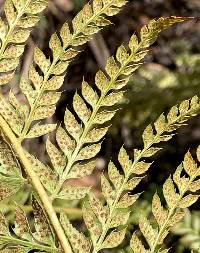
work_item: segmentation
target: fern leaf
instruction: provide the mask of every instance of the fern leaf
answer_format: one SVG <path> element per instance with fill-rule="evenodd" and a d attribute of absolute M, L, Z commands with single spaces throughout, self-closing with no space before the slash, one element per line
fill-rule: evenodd
<path fill-rule="evenodd" d="M 52 230 L 50 226 L 49 222 L 43 210 L 37 200 L 33 197 L 32 197 L 33 215 L 34 213 L 35 228 L 36 232 L 34 234 L 34 238 L 39 241 L 41 241 L 46 244 L 48 245 L 52 245 L 52 247 L 55 243 L 55 238 L 53 234 L 52 235 Z"/>
<path fill-rule="evenodd" d="M 20 237 L 25 240 L 29 240 L 30 241 L 32 239 L 31 234 L 31 232 L 29 224 L 25 213 L 20 208 L 16 208 L 16 216 L 14 224 L 14 228 L 13 230 L 15 234 L 19 237 Z"/>
<path fill-rule="evenodd" d="M 83 208 L 83 217 L 86 225 L 90 233 L 90 236 L 93 244 L 95 244 L 97 241 L 102 232 L 102 228 L 101 225 L 92 209 L 85 206 Z"/>
<path fill-rule="evenodd" d="M 83 187 L 67 184 L 68 185 L 63 185 L 63 186 L 58 196 L 59 199 L 65 199 L 69 200 L 82 199 L 89 193 L 90 189 L 89 187 Z"/>
<path fill-rule="evenodd" d="M 66 234 L 69 239 L 70 242 L 73 248 L 73 252 L 76 253 L 83 252 L 81 253 L 86 253 L 90 252 L 91 248 L 91 242 L 81 233 L 72 226 L 69 221 L 66 215 L 62 213 L 60 218 L 61 222 L 62 225 Z"/>
<path fill-rule="evenodd" d="M 93 159 L 92 161 L 84 163 L 78 163 L 74 165 L 72 169 L 67 178 L 67 179 L 74 178 L 82 178 L 87 176 L 91 174 L 95 167 L 96 163 L 95 159 L 94 161 Z"/>
<path fill-rule="evenodd" d="M 55 190 L 57 182 L 58 175 L 59 174 L 55 172 L 57 171 L 50 170 L 52 169 L 48 166 L 39 161 L 37 158 L 27 152 L 25 152 L 26 157 L 27 157 L 31 164 L 33 169 L 37 174 L 40 178 L 40 180 L 48 192 L 53 193 Z"/>
<path fill-rule="evenodd" d="M 152 226 L 146 217 L 142 216 L 141 215 L 139 222 L 139 227 L 145 238 L 150 246 L 151 248 L 153 243 L 155 241 L 158 236 L 158 231 L 152 227 Z"/>
<path fill-rule="evenodd" d="M 45 125 L 39 124 L 38 123 L 34 125 L 27 134 L 26 137 L 27 138 L 31 138 L 38 137 L 42 135 L 48 134 L 48 133 L 53 131 L 56 127 L 56 124 L 43 124 Z"/>
<path fill-rule="evenodd" d="M 14 227 L 11 234 L 9 227 L 3 214 L 0 212 L 0 245 L 4 247 L 5 252 L 17 252 L 21 253 L 22 252 L 30 252 L 34 250 L 45 252 L 60 252 L 60 250 L 56 247 L 54 239 L 55 237 L 52 233 L 52 231 L 39 203 L 33 198 L 33 208 L 35 224 L 34 225 L 36 232 L 33 233 L 25 213 L 20 207 L 16 206 L 16 213 L 15 218 Z"/>
<path fill-rule="evenodd" d="M 135 253 L 145 253 L 147 252 L 142 243 L 136 234 L 133 234 L 133 235 L 130 242 L 130 246 L 131 248 L 134 252 Z"/>
<path fill-rule="evenodd" d="M 150 247 L 150 252 L 154 252 L 158 250 L 161 245 L 162 245 L 163 241 L 168 234 L 170 229 L 175 225 L 183 218 L 184 214 L 185 213 L 181 210 L 190 206 L 197 201 L 198 195 L 188 193 L 192 184 L 195 180 L 200 174 L 200 169 L 197 165 L 189 152 L 184 157 L 183 165 L 179 166 L 173 176 L 173 181 L 170 176 L 166 181 L 163 186 L 163 194 L 167 205 L 166 209 L 161 205 L 161 201 L 157 193 L 154 196 L 152 202 L 152 212 L 157 223 L 158 227 L 155 233 L 155 228 L 153 229 L 146 217 L 142 217 L 139 222 L 139 227 Z M 178 189 L 178 193 L 176 191 L 175 185 Z M 181 176 L 184 171 L 185 175 Z"/>
<path fill-rule="evenodd" d="M 0 139 L 0 200 L 2 200 L 11 196 L 17 192 L 24 184 L 26 180 L 22 177 L 21 170 L 20 166 L 17 160 L 12 151 L 12 149 L 1 136 Z"/>
<path fill-rule="evenodd" d="M 116 189 L 120 188 L 124 180 L 124 175 L 121 175 L 113 162 L 110 161 L 108 165 L 108 174 L 109 178 L 113 185 Z"/>
<path fill-rule="evenodd" d="M 124 239 L 125 235 L 126 229 L 121 229 L 123 230 L 116 231 L 112 231 L 105 239 L 102 245 L 102 248 L 114 248 L 118 246 L 120 244 L 121 244 Z"/>
<path fill-rule="evenodd" d="M 158 225 L 161 226 L 165 221 L 167 217 L 167 212 L 163 207 L 161 203 L 161 201 L 158 195 L 157 194 L 156 192 L 153 197 L 152 204 L 152 212 L 155 218 Z"/>
<path fill-rule="evenodd" d="M 19 134 L 21 131 L 23 127 L 23 120 L 19 112 L 13 108 L 13 107 L 0 93 L 0 110 L 1 114 L 8 123 L 9 121 L 9 124 L 12 129 L 14 133 Z"/>
<path fill-rule="evenodd" d="M 93 194 L 91 193 L 89 196 L 89 205 L 96 216 L 101 223 L 105 222 L 107 218 L 108 214 L 108 211 L 106 207 L 102 205 L 101 201 Z"/>
<path fill-rule="evenodd" d="M 60 151 L 60 150 L 57 149 L 54 144 L 53 145 L 49 139 L 47 139 L 46 145 L 46 149 L 49 156 L 52 164 L 58 174 L 61 174 L 66 164 L 66 159 L 62 154 Z"/>
<path fill-rule="evenodd" d="M 24 50 L 25 43 L 29 36 L 31 31 L 30 28 L 32 28 L 37 24 L 40 19 L 38 15 L 41 12 L 46 8 L 47 2 L 44 0 L 39 1 L 31 0 L 24 1 L 20 0 L 19 1 L 15 0 L 6 0 L 4 5 L 5 19 L 6 20 L 0 19 L 0 27 L 1 31 L 0 40 L 1 41 L 0 46 L 0 73 L 4 73 L 3 74 L 0 79 L 0 85 L 6 84 L 12 79 L 15 69 L 19 63 L 19 59 L 22 54 Z"/>
<path fill-rule="evenodd" d="M 70 173 L 77 161 L 81 161 L 93 158 L 99 152 L 101 145 L 101 139 L 106 133 L 107 128 L 102 130 L 101 125 L 107 122 L 115 115 L 116 111 L 106 108 L 117 103 L 118 99 L 114 100 L 111 99 L 111 103 L 105 101 L 109 101 L 111 96 L 115 98 L 119 95 L 120 99 L 124 93 L 119 89 L 118 82 L 121 81 L 121 76 L 130 77 L 135 70 L 141 65 L 141 61 L 147 53 L 146 48 L 144 51 L 144 42 L 142 36 L 142 30 L 141 32 L 141 39 L 140 43 L 136 43 L 133 46 L 133 39 L 131 39 L 130 46 L 130 52 L 125 52 L 125 48 L 121 46 L 117 51 L 116 58 L 112 56 L 108 60 L 106 66 L 106 75 L 100 70 L 96 73 L 95 82 L 97 87 L 100 91 L 100 96 L 98 96 L 96 91 L 90 87 L 88 83 L 83 79 L 82 94 L 75 93 L 73 101 L 73 107 L 76 114 L 66 109 L 64 122 L 66 130 L 65 137 L 66 135 L 66 144 L 69 143 L 68 148 L 65 144 L 65 151 L 67 148 L 66 156 L 68 161 L 53 197 L 56 198 L 61 188 L 63 183 L 70 175 Z M 166 28 L 163 23 L 163 18 L 150 22 L 149 26 L 149 36 L 157 37 L 162 28 Z M 166 23 L 168 24 L 185 21 L 184 19 L 171 17 L 166 19 Z M 118 160 L 123 163 L 122 168 L 127 171 L 128 164 L 124 155 L 123 157 L 124 161 Z M 90 139 L 90 145 L 85 146 L 85 145 Z M 158 150 L 147 150 L 151 153 Z M 102 111 L 103 106 L 106 110 Z M 93 137 L 95 132 L 96 139 Z M 129 73 L 127 73 L 127 68 L 129 69 Z M 126 82 L 122 84 L 125 86 Z M 91 95 L 90 100 L 88 97 Z M 146 156 L 148 155 L 146 150 Z"/>

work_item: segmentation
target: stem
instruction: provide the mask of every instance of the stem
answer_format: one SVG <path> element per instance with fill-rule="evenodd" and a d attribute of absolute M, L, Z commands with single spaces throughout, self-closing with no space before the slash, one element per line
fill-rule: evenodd
<path fill-rule="evenodd" d="M 17 15 L 13 23 L 10 25 L 9 30 L 2 42 L 2 45 L 0 51 L 0 59 L 2 59 L 3 55 L 4 52 L 9 42 L 10 35 L 12 35 L 12 33 L 20 19 L 23 15 L 25 13 L 26 9 L 31 1 L 32 0 L 27 0 L 27 1 L 23 8 Z"/>
<path fill-rule="evenodd" d="M 0 239 L 1 243 L 9 244 L 13 245 L 14 244 L 27 247 L 34 248 L 36 250 L 41 250 L 41 251 L 58 253 L 60 252 L 59 249 L 51 247 L 52 246 L 46 246 L 41 244 L 41 245 L 36 243 L 23 240 L 18 239 L 14 237 L 4 236 L 0 235 Z"/>
<path fill-rule="evenodd" d="M 45 209 L 54 228 L 56 233 L 65 253 L 72 253 L 71 246 L 70 246 L 63 230 L 57 217 L 56 213 L 48 196 L 36 173 L 33 171 L 32 166 L 24 153 L 23 149 L 19 141 L 14 134 L 7 123 L 0 114 L 0 126 L 4 133 L 6 137 L 7 137 L 15 152 L 22 164 L 27 174 L 30 178 L 33 186 L 38 193 Z"/>

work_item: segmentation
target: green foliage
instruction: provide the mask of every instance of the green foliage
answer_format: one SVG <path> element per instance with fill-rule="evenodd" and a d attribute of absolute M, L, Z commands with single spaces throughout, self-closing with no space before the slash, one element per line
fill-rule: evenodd
<path fill-rule="evenodd" d="M 17 205 L 14 227 L 9 227 L 3 214 L 0 215 L 0 242 L 3 252 L 29 252 L 33 250 L 41 252 L 96 253 L 104 249 L 116 248 L 125 238 L 127 222 L 133 205 L 139 197 L 141 193 L 131 193 L 144 177 L 151 165 L 146 158 L 151 157 L 160 150 L 159 143 L 170 140 L 177 129 L 183 125 L 190 118 L 198 114 L 200 107 L 199 98 L 195 96 L 189 100 L 185 100 L 178 106 L 173 106 L 167 115 L 161 114 L 154 124 L 148 125 L 142 134 L 143 149 L 133 149 L 133 157 L 128 155 L 124 147 L 120 148 L 118 159 L 121 170 L 111 161 L 108 166 L 108 175 L 101 175 L 102 200 L 95 196 L 90 187 L 85 187 L 73 184 L 71 179 L 82 178 L 91 174 L 95 166 L 95 158 L 101 148 L 102 141 L 116 112 L 115 105 L 122 100 L 126 85 L 133 74 L 143 63 L 143 59 L 149 53 L 149 48 L 156 40 L 160 32 L 174 24 L 186 21 L 191 18 L 172 17 L 155 19 L 141 29 L 139 36 L 132 35 L 127 46 L 121 45 L 114 56 L 109 57 L 104 70 L 99 70 L 95 77 L 95 85 L 91 86 L 83 79 L 81 91 L 75 93 L 72 104 L 73 108 L 67 107 L 65 111 L 64 122 L 56 128 L 56 124 L 46 124 L 43 120 L 50 117 L 54 114 L 61 92 L 57 90 L 62 86 L 67 68 L 69 64 L 79 52 L 77 47 L 82 45 L 91 39 L 94 34 L 110 23 L 107 17 L 117 14 L 125 4 L 126 0 L 94 0 L 92 4 L 86 4 L 73 20 L 71 27 L 65 22 L 59 31 L 52 34 L 49 43 L 51 57 L 47 58 L 40 48 L 35 47 L 33 61 L 29 66 L 28 77 L 21 77 L 19 86 L 26 102 L 22 104 L 11 88 L 7 95 L 0 94 L 0 125 L 1 129 L 0 150 L 0 199 L 7 198 L 16 193 L 25 183 L 29 184 L 34 194 L 42 202 L 39 204 L 34 197 L 32 201 L 34 220 L 34 226 L 30 224 L 22 208 Z M 146 239 L 152 253 L 157 251 L 168 233 L 169 228 L 181 219 L 183 215 L 178 208 L 185 208 L 196 202 L 198 194 L 185 194 L 189 191 L 196 192 L 199 188 L 199 180 L 194 181 L 200 174 L 199 169 L 188 151 L 185 157 L 182 167 L 180 165 L 174 175 L 167 180 L 163 187 L 163 193 L 167 204 L 166 208 L 162 207 L 159 196 L 155 194 L 152 205 L 152 212 L 158 225 L 157 230 L 152 226 L 146 217 L 141 217 L 139 224 L 140 229 Z M 0 55 L 0 81 L 3 86 L 9 81 L 14 70 L 17 66 L 26 40 L 30 32 L 28 28 L 33 27 L 38 20 L 37 14 L 45 8 L 47 2 L 41 1 L 22 0 L 18 1 L 6 0 L 4 7 L 7 23 L 0 21 L 2 33 Z M 59 218 L 52 204 L 57 198 L 66 201 L 86 198 L 82 210 L 84 222 L 87 228 L 87 235 L 77 230 L 62 212 Z M 45 164 L 24 149 L 23 141 L 50 133 L 56 129 L 55 134 L 56 144 L 47 137 L 46 150 L 51 162 L 51 166 Z M 136 252 L 147 252 L 142 243 L 135 233 L 132 238 L 130 246 Z M 196 156 L 200 160 L 199 148 Z M 182 176 L 183 169 L 188 177 Z M 23 178 L 21 168 L 25 170 Z M 178 189 L 178 194 L 175 189 L 175 184 Z M 162 253 L 169 251 L 163 249 Z"/>
<path fill-rule="evenodd" d="M 182 252 L 186 249 L 190 249 L 195 251 L 193 252 L 198 252 L 198 250 L 200 247 L 200 232 L 199 215 L 199 211 L 194 211 L 190 213 L 190 212 L 187 208 L 185 211 L 185 215 L 182 221 L 177 224 L 173 229 L 172 227 L 172 231 L 175 235 L 180 236 L 178 248 L 177 246 L 177 252 Z"/>

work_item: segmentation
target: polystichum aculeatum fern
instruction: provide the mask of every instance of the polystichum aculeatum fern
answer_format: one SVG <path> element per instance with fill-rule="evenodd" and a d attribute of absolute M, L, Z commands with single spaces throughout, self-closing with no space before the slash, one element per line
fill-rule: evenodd
<path fill-rule="evenodd" d="M 125 0 L 95 0 L 90 4 L 86 4 L 73 20 L 71 27 L 66 23 L 61 27 L 60 31 L 53 34 L 50 39 L 49 44 L 52 54 L 52 58 L 48 59 L 39 48 L 35 46 L 33 63 L 29 67 L 28 77 L 21 76 L 19 86 L 28 103 L 22 104 L 11 89 L 7 95 L 0 94 L 0 125 L 1 129 L 0 150 L 0 200 L 8 198 L 14 194 L 25 184 L 32 185 L 33 199 L 34 226 L 30 225 L 25 213 L 20 207 L 16 206 L 16 217 L 13 228 L 9 227 L 3 214 L 0 215 L 0 243 L 2 252 L 64 252 L 96 253 L 106 248 L 115 248 L 123 241 L 126 231 L 126 226 L 132 206 L 140 194 L 129 194 L 140 182 L 151 165 L 144 159 L 152 156 L 160 150 L 157 144 L 172 138 L 174 131 L 184 124 L 191 117 L 196 115 L 200 109 L 200 105 L 198 97 L 183 101 L 179 106 L 173 106 L 166 116 L 162 114 L 154 124 L 147 126 L 143 133 L 143 140 L 144 146 L 142 150 L 134 149 L 134 160 L 130 159 L 123 146 L 120 151 L 118 159 L 124 174 L 120 174 L 114 163 L 110 162 L 108 166 L 108 176 L 102 175 L 101 180 L 102 192 L 105 199 L 104 204 L 94 195 L 89 187 L 80 187 L 67 182 L 71 178 L 81 178 L 91 174 L 95 166 L 95 157 L 100 150 L 102 141 L 110 125 L 110 121 L 117 111 L 112 108 L 123 98 L 124 88 L 135 70 L 140 66 L 150 47 L 156 40 L 161 31 L 176 23 L 185 21 L 191 18 L 172 17 L 161 18 L 152 21 L 141 29 L 140 36 L 132 35 L 127 46 L 121 45 L 114 56 L 109 57 L 106 64 L 105 70 L 98 70 L 95 79 L 95 86 L 91 86 L 83 79 L 81 92 L 76 92 L 73 99 L 73 112 L 66 108 L 63 125 L 41 123 L 41 120 L 51 117 L 54 113 L 61 94 L 58 90 L 62 85 L 68 65 L 79 52 L 76 48 L 91 39 L 92 35 L 111 23 L 106 17 L 117 14 L 126 2 Z M 182 213 L 177 209 L 187 207 L 197 200 L 197 196 L 190 194 L 184 197 L 187 191 L 196 191 L 199 187 L 199 181 L 193 181 L 200 173 L 188 152 L 182 165 L 189 177 L 181 177 L 182 166 L 178 168 L 173 177 L 168 179 L 162 188 L 168 206 L 164 209 L 157 194 L 153 197 L 152 211 L 158 224 L 158 229 L 154 229 L 149 223 L 147 218 L 141 217 L 139 226 L 150 248 L 150 252 L 158 252 L 164 239 L 168 232 L 170 227 L 182 218 Z M 0 48 L 0 85 L 6 85 L 12 78 L 18 63 L 31 29 L 39 20 L 38 14 L 47 6 L 47 1 L 37 0 L 6 0 L 4 5 L 5 19 L 0 20 L 1 41 Z M 83 209 L 83 218 L 89 232 L 88 237 L 74 228 L 70 223 L 66 214 L 62 213 L 57 217 L 53 203 L 55 199 L 71 200 L 76 199 L 82 199 L 87 196 Z M 41 136 L 49 133 L 56 129 L 57 146 L 48 138 L 46 144 L 46 149 L 51 161 L 51 166 L 46 165 L 25 150 L 23 146 L 23 140 Z M 131 240 L 131 247 L 135 253 L 147 251 L 135 232 Z M 179 192 L 175 193 L 174 182 Z"/>

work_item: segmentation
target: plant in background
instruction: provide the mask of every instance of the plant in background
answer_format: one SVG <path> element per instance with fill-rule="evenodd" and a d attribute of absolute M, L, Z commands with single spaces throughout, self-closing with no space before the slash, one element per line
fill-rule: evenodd
<path fill-rule="evenodd" d="M 178 246 L 176 252 L 184 252 L 184 250 L 189 248 L 189 249 L 197 251 L 200 249 L 200 226 L 199 211 L 194 211 L 190 212 L 190 211 L 186 209 L 185 212 L 185 214 L 183 220 L 176 225 L 172 230 L 172 233 L 176 235 L 180 236 L 180 238 L 178 242 Z"/>
<path fill-rule="evenodd" d="M 94 0 L 92 4 L 86 4 L 73 20 L 71 27 L 65 22 L 60 30 L 52 35 L 49 42 L 52 55 L 49 59 L 39 48 L 35 46 L 33 63 L 29 67 L 28 77 L 21 76 L 19 86 L 22 93 L 26 99 L 26 103 L 21 103 L 11 87 L 7 95 L 0 94 L 0 126 L 1 130 L 0 153 L 0 198 L 3 200 L 15 194 L 25 185 L 29 185 L 32 193 L 33 222 L 29 222 L 23 208 L 16 204 L 14 227 L 9 226 L 2 212 L 0 216 L 0 243 L 2 252 L 65 252 L 96 253 L 106 249 L 116 248 L 125 239 L 126 227 L 132 206 L 139 197 L 140 193 L 130 194 L 142 180 L 151 165 L 146 158 L 153 156 L 160 150 L 158 143 L 171 139 L 175 130 L 184 125 L 187 120 L 199 112 L 200 104 L 197 96 L 183 102 L 178 106 L 173 106 L 166 116 L 162 114 L 152 125 L 147 126 L 142 135 L 144 147 L 140 150 L 134 149 L 134 157 L 129 157 L 123 146 L 120 150 L 118 158 L 123 174 L 111 161 L 108 166 L 108 175 L 101 175 L 101 186 L 104 199 L 104 203 L 95 195 L 90 187 L 83 187 L 73 184 L 71 179 L 82 178 L 91 174 L 95 166 L 95 158 L 101 148 L 102 140 L 108 130 L 110 123 L 116 112 L 113 106 L 123 98 L 124 88 L 135 70 L 142 65 L 142 61 L 148 53 L 150 47 L 156 40 L 160 32 L 174 24 L 188 20 L 191 18 L 172 17 L 155 19 L 142 28 L 139 36 L 132 34 L 128 46 L 121 45 L 114 56 L 109 57 L 106 64 L 105 70 L 99 70 L 95 77 L 95 87 L 91 86 L 83 79 L 81 92 L 76 92 L 73 98 L 73 109 L 66 108 L 63 125 L 49 124 L 44 121 L 54 114 L 57 102 L 62 94 L 58 90 L 62 85 L 68 65 L 79 52 L 77 48 L 91 39 L 92 35 L 111 23 L 106 17 L 117 14 L 125 4 L 126 0 Z M 188 191 L 195 192 L 200 188 L 198 177 L 200 172 L 191 155 L 187 152 L 182 167 L 180 165 L 173 176 L 173 180 L 169 177 L 163 187 L 163 191 L 167 206 L 163 208 L 157 194 L 153 197 L 152 211 L 158 226 L 153 228 L 147 218 L 141 217 L 139 226 L 148 244 L 144 247 L 136 232 L 132 238 L 129 246 L 135 253 L 144 252 L 168 252 L 162 248 L 162 243 L 170 228 L 182 218 L 183 214 L 179 209 L 188 207 L 197 200 L 198 195 L 187 193 Z M 1 50 L 0 59 L 1 85 L 6 85 L 12 77 L 31 29 L 38 20 L 37 14 L 41 12 L 46 5 L 46 1 L 23 1 L 6 0 L 4 8 L 5 12 L 5 19 L 1 19 Z M 64 201 L 85 198 L 83 209 L 83 219 L 88 231 L 87 236 L 73 227 L 65 213 L 56 214 L 54 204 L 57 199 Z M 50 166 L 41 162 L 24 148 L 24 140 L 38 137 L 49 133 L 55 130 L 56 144 L 48 138 L 46 142 L 46 150 L 51 162 Z M 182 176 L 183 168 L 188 176 Z M 196 156 L 200 160 L 199 148 Z M 176 184 L 178 192 L 174 189 Z"/>

